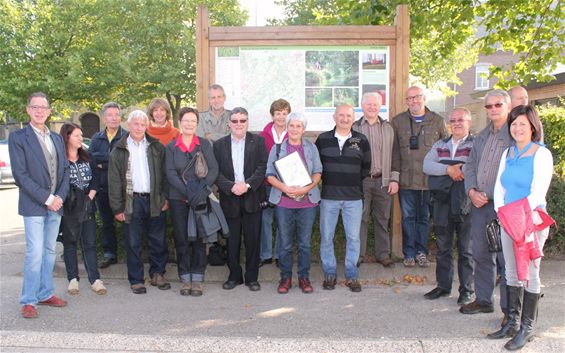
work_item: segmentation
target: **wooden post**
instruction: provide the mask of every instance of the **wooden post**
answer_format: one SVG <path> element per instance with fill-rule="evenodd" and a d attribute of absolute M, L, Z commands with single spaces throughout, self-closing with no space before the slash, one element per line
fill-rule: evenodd
<path fill-rule="evenodd" d="M 195 50 L 196 62 L 196 97 L 197 109 L 200 111 L 204 111 L 208 109 L 208 87 L 210 84 L 210 56 L 209 33 L 209 15 L 208 10 L 205 6 L 200 5 L 197 10 L 196 33 L 196 46 Z"/>
<path fill-rule="evenodd" d="M 408 9 L 408 5 L 397 5 L 397 14 L 395 19 L 396 33 L 396 44 L 394 50 L 394 57 L 396 68 L 395 72 L 394 93 L 390 92 L 394 95 L 394 104 L 391 108 L 391 118 L 406 109 L 404 101 L 404 96 L 409 84 L 409 67 L 410 39 L 409 35 L 410 27 L 410 19 Z M 391 251 L 393 256 L 403 258 L 402 247 L 401 211 L 398 197 L 398 193 L 394 198 L 391 229 L 392 233 Z"/>

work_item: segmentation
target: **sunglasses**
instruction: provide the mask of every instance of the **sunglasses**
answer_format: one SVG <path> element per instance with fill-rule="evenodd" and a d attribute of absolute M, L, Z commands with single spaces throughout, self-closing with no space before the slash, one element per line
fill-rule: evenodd
<path fill-rule="evenodd" d="M 493 104 L 488 104 L 484 106 L 487 110 L 489 110 L 493 108 L 493 107 L 500 108 L 503 106 L 503 103 L 497 103 Z"/>
<path fill-rule="evenodd" d="M 239 123 L 241 124 L 245 124 L 247 121 L 247 119 L 233 119 L 235 120 L 231 120 L 230 119 L 231 123 L 235 124 Z"/>

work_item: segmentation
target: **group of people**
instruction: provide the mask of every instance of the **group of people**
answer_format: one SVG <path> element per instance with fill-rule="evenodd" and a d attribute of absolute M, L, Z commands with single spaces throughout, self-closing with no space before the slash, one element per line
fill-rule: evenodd
<path fill-rule="evenodd" d="M 229 276 L 222 286 L 226 291 L 244 283 L 252 292 L 262 289 L 258 280 L 259 267 L 276 261 L 280 269 L 279 294 L 288 293 L 292 286 L 293 240 L 296 235 L 298 286 L 305 294 L 314 290 L 309 277 L 312 229 L 319 209 L 320 221 L 320 255 L 324 277 L 322 287 L 327 290 L 335 289 L 337 278 L 334 238 L 337 221 L 341 212 L 345 238 L 345 284 L 353 293 L 362 291 L 357 268 L 372 257 L 384 267 L 395 266 L 390 254 L 389 222 L 393 195 L 398 193 L 402 215 L 404 267 L 429 266 L 428 243 L 431 204 L 437 245 L 436 287 L 424 296 L 433 300 L 451 294 L 454 272 L 454 246 L 457 238 L 460 313 L 468 314 L 493 312 L 493 296 L 498 267 L 502 275 L 500 304 L 505 316 L 500 330 L 491 334 L 491 338 L 513 337 L 506 348 L 517 349 L 531 339 L 540 291 L 539 258 L 531 259 L 526 282 L 516 269 L 513 232 L 502 227 L 502 253 L 490 252 L 485 234 L 486 224 L 496 218 L 498 209 L 517 200 L 527 199 L 537 226 L 552 175 L 552 154 L 541 144 L 543 132 L 536 110 L 523 98 L 525 90 L 519 86 L 509 92 L 522 98 L 515 103 L 505 90 L 488 91 L 484 101 L 489 123 L 477 136 L 470 135 L 471 114 L 466 108 L 457 108 L 449 115 L 450 135 L 443 118 L 426 107 L 424 90 L 414 85 L 406 91 L 407 110 L 389 121 L 378 116 L 383 100 L 379 93 L 365 93 L 361 100 L 362 117 L 356 121 L 354 108 L 346 103 L 337 107 L 333 115 L 336 128 L 320 134 L 314 143 L 304 136 L 308 120 L 283 99 L 274 100 L 270 109 L 272 120 L 259 135 L 248 132 L 249 116 L 245 108 L 224 109 L 226 96 L 222 86 L 215 84 L 209 87 L 210 110 L 202 113 L 186 106 L 179 110 L 177 130 L 168 101 L 158 98 L 150 102 L 147 111 L 135 110 L 127 115 L 127 131 L 121 127 L 120 105 L 109 101 L 101 110 L 106 128 L 93 136 L 88 152 L 83 146 L 81 126 L 66 122 L 58 135 L 45 126 L 51 108 L 46 94 L 32 93 L 27 104 L 30 125 L 10 135 L 10 151 L 14 177 L 20 189 L 19 212 L 24 218 L 27 247 L 21 301 L 23 317 L 37 317 L 36 305 L 65 306 L 66 302 L 54 295 L 52 273 L 55 257 L 55 242 L 61 228 L 70 295 L 80 293 L 76 245 L 80 243 L 91 289 L 98 294 L 107 293 L 98 270 L 117 263 L 117 242 L 114 220 L 122 222 L 130 287 L 134 294 L 146 293 L 142 252 L 143 239 L 147 237 L 151 284 L 164 291 L 172 287 L 165 277 L 168 254 L 166 231 L 166 211 L 170 208 L 181 295 L 202 296 L 208 244 L 218 241 L 220 234 L 227 240 Z M 309 180 L 298 185 L 286 182 L 277 162 L 293 156 L 302 163 Z M 104 259 L 97 263 L 95 209 L 100 213 Z M 525 242 L 535 241 L 542 250 L 549 228 L 538 227 L 534 238 L 528 233 Z M 372 256 L 367 251 L 368 226 L 372 217 L 375 240 Z M 245 247 L 245 272 L 240 265 L 241 237 Z M 276 237 L 272 233 L 273 221 L 276 225 Z"/>

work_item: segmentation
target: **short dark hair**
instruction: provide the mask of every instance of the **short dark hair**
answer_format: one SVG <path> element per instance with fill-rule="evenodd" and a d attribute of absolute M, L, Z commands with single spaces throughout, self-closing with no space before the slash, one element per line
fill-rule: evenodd
<path fill-rule="evenodd" d="M 524 115 L 526 116 L 530 124 L 532 131 L 532 141 L 536 142 L 540 142 L 542 139 L 542 126 L 541 121 L 537 112 L 535 108 L 529 105 L 520 105 L 513 108 L 510 112 L 508 116 L 508 131 L 510 132 L 511 125 L 519 116 Z"/>
<path fill-rule="evenodd" d="M 248 117 L 249 116 L 248 112 L 245 108 L 241 107 L 236 107 L 231 110 L 230 117 L 236 114 L 243 114 Z"/>
<path fill-rule="evenodd" d="M 27 103 L 28 106 L 30 104 L 32 99 L 37 97 L 46 99 L 48 105 L 50 106 L 50 102 L 48 97 L 45 93 L 41 92 L 32 92 L 28 98 Z"/>
<path fill-rule="evenodd" d="M 199 121 L 199 113 L 197 109 L 190 107 L 181 107 L 178 113 L 178 119 L 179 123 L 181 122 L 182 118 L 185 114 L 191 113 L 195 114 L 195 115 L 197 119 L 197 124 Z"/>
<path fill-rule="evenodd" d="M 112 102 L 106 102 L 102 107 L 101 112 L 102 116 L 104 116 L 106 111 L 111 108 L 117 108 L 120 112 L 121 114 L 121 109 L 118 103 Z"/>
<path fill-rule="evenodd" d="M 271 104 L 270 108 L 270 112 L 271 116 L 274 116 L 274 112 L 277 111 L 283 111 L 288 110 L 288 113 L 292 112 L 291 111 L 291 107 L 289 102 L 284 99 L 277 99 Z"/>

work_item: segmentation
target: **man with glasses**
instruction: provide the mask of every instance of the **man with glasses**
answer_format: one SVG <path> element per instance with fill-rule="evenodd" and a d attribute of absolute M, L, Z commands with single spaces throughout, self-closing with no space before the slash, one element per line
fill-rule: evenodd
<path fill-rule="evenodd" d="M 231 133 L 215 142 L 213 146 L 215 156 L 219 166 L 219 172 L 216 184 L 219 190 L 221 207 L 228 222 L 230 234 L 227 240 L 229 277 L 223 285 L 223 289 L 230 290 L 243 283 L 252 291 L 259 291 L 261 287 L 258 281 L 261 221 L 261 209 L 260 204 L 265 198 L 265 190 L 264 181 L 266 169 L 267 155 L 263 138 L 259 136 L 248 132 L 249 121 L 248 113 L 245 108 L 237 107 L 231 111 L 229 126 Z M 245 274 L 243 274 L 240 261 L 241 234 L 243 230 L 243 235 L 245 251 Z"/>
<path fill-rule="evenodd" d="M 490 122 L 475 138 L 472 151 L 463 169 L 466 193 L 469 197 L 472 203 L 470 216 L 471 228 L 472 252 L 475 265 L 475 301 L 461 307 L 460 312 L 464 314 L 489 313 L 494 311 L 494 299 L 493 295 L 496 281 L 496 261 L 498 261 L 501 268 L 500 299 L 500 305 L 506 317 L 507 298 L 504 274 L 504 258 L 502 252 L 496 253 L 489 252 L 485 233 L 486 229 L 486 224 L 497 217 L 493 203 L 494 188 L 500 160 L 503 152 L 512 143 L 507 124 L 507 119 L 511 100 L 508 94 L 502 90 L 494 90 L 487 93 L 485 97 L 485 108 Z"/>
<path fill-rule="evenodd" d="M 104 259 L 99 263 L 99 268 L 106 268 L 113 264 L 117 264 L 117 258 L 118 244 L 114 220 L 114 215 L 110 206 L 108 194 L 108 166 L 110 153 L 114 148 L 119 140 L 129 132 L 121 127 L 121 117 L 120 106 L 114 102 L 109 102 L 103 105 L 101 112 L 105 126 L 104 130 L 100 131 L 93 136 L 88 150 L 92 161 L 96 167 L 100 176 L 100 181 L 96 196 L 96 201 L 102 222 L 102 228 L 101 233 Z M 123 224 L 123 234 L 127 234 L 127 224 Z"/>
<path fill-rule="evenodd" d="M 209 86 L 208 94 L 208 98 L 210 106 L 210 110 L 199 113 L 199 122 L 196 135 L 204 137 L 213 142 L 229 134 L 230 130 L 228 124 L 230 116 L 230 111 L 225 109 L 224 105 L 226 100 L 226 95 L 222 86 L 218 84 L 213 84 Z"/>
<path fill-rule="evenodd" d="M 427 258 L 428 250 L 429 222 L 429 208 L 430 196 L 428 188 L 428 178 L 423 171 L 423 162 L 424 158 L 435 142 L 448 136 L 444 120 L 441 116 L 431 111 L 425 106 L 426 98 L 423 91 L 420 87 L 414 86 L 408 89 L 406 93 L 406 102 L 408 110 L 398 115 L 392 119 L 392 125 L 394 129 L 394 142 L 392 156 L 392 170 L 400 171 L 400 183 L 399 198 L 402 215 L 404 267 L 414 267 L 417 262 L 420 267 L 429 267 L 429 262 Z"/>
<path fill-rule="evenodd" d="M 9 136 L 9 151 L 13 175 L 19 190 L 19 214 L 23 216 L 26 242 L 26 252 L 24 262 L 23 283 L 20 301 L 23 318 L 34 318 L 38 316 L 36 304 L 57 307 L 67 306 L 67 302 L 54 295 L 53 271 L 56 257 L 56 242 L 63 210 L 63 204 L 69 189 L 69 170 L 63 138 L 54 132 L 49 130 L 45 123 L 52 112 L 47 96 L 40 91 L 30 95 L 26 109 L 31 121 L 25 128 L 12 132 Z"/>
<path fill-rule="evenodd" d="M 469 214 L 469 201 L 465 193 L 464 182 L 465 177 L 462 171 L 462 167 L 466 162 L 470 154 L 473 144 L 473 136 L 469 134 L 472 120 L 470 111 L 464 108 L 457 108 L 451 113 L 449 121 L 452 134 L 449 138 L 437 141 L 424 159 L 423 170 L 429 177 L 428 183 L 433 203 L 433 214 L 437 248 L 438 248 L 437 257 L 436 275 L 437 287 L 423 296 L 431 300 L 450 295 L 454 276 L 453 256 L 455 241 L 455 233 L 457 233 L 459 292 L 458 304 L 463 305 L 472 302 L 473 286 L 473 263 L 471 250 Z"/>

